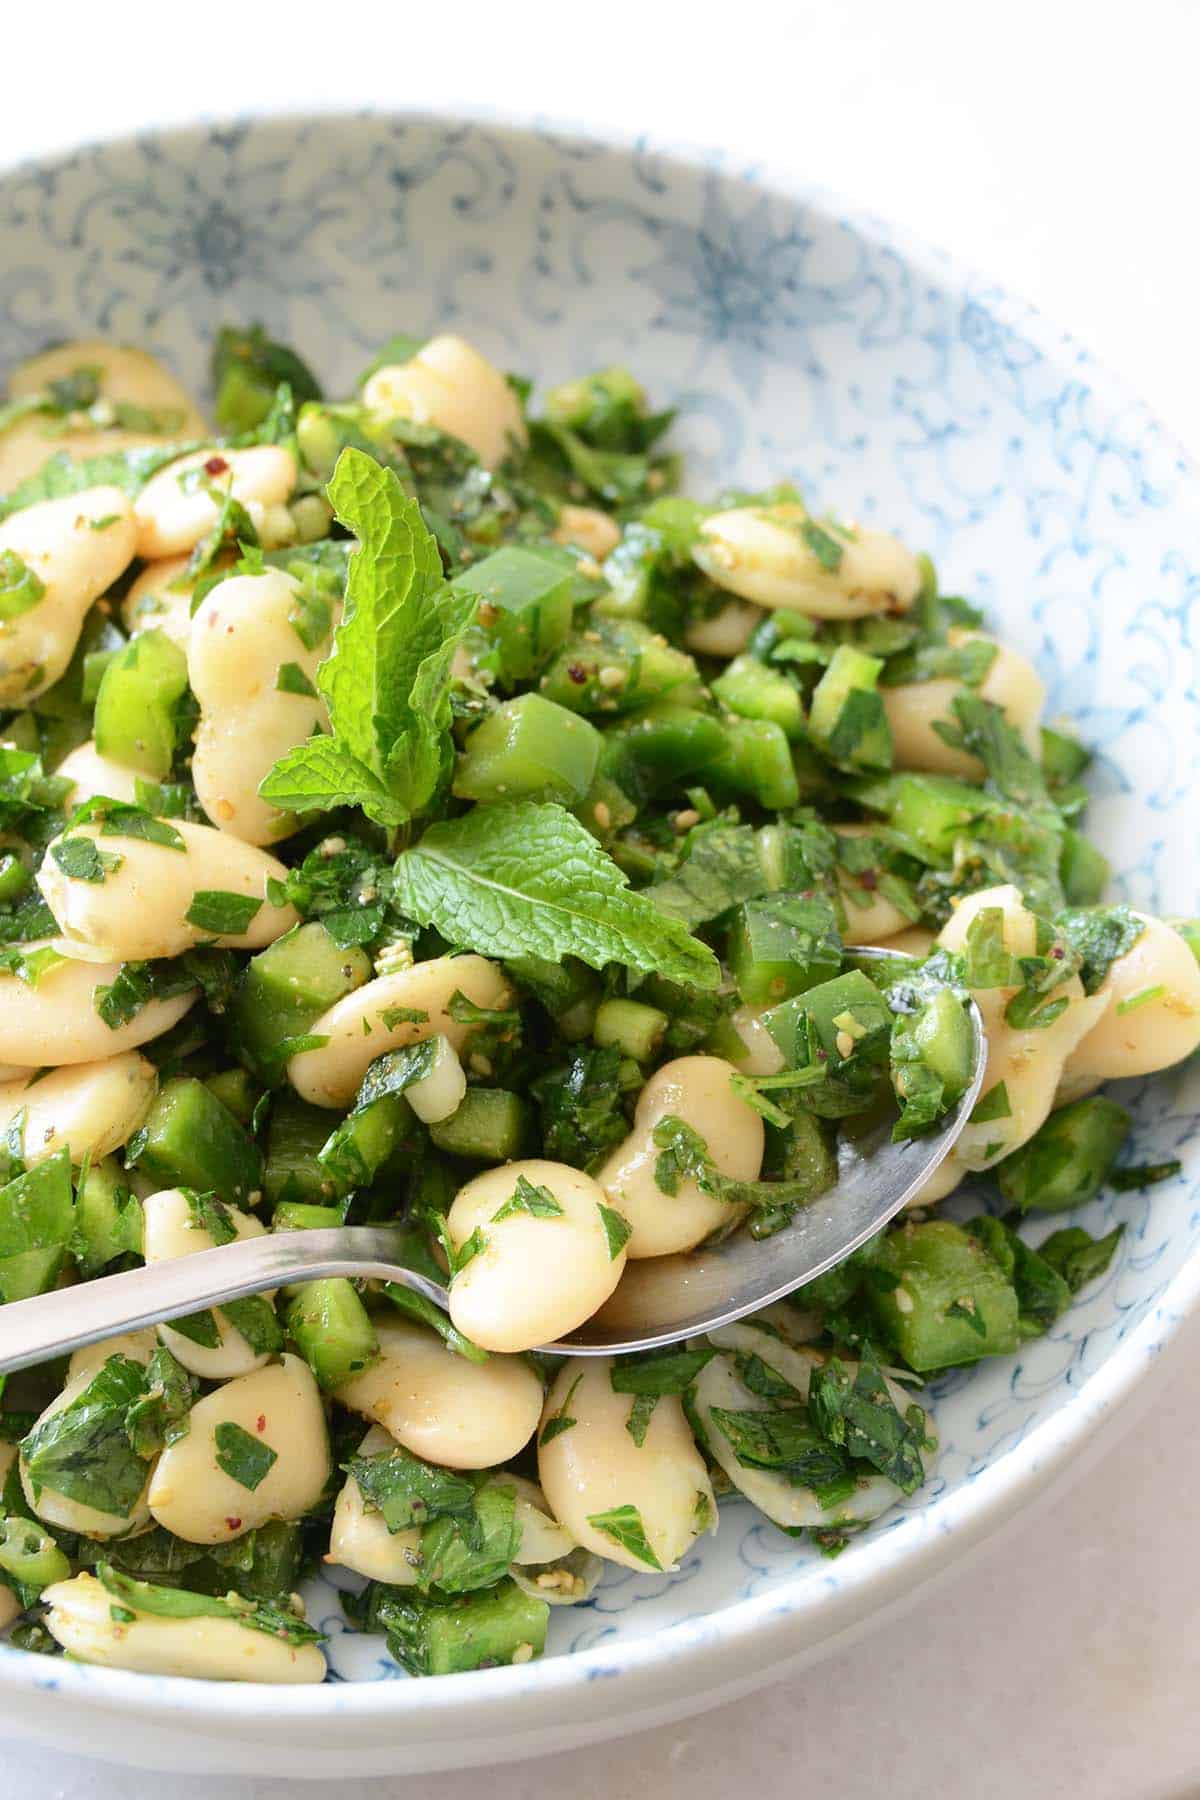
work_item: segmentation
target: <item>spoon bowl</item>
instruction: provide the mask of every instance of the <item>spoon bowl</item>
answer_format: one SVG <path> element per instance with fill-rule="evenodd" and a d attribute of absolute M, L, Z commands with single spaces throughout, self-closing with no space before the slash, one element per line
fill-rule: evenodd
<path fill-rule="evenodd" d="M 696 1252 L 632 1262 L 606 1305 L 569 1337 L 544 1348 L 569 1355 L 601 1355 L 649 1350 L 728 1324 L 779 1300 L 840 1262 L 906 1206 L 949 1152 L 975 1106 L 986 1063 L 984 1032 L 974 1000 L 968 1002 L 973 1038 L 973 1075 L 969 1087 L 935 1130 L 915 1140 L 891 1141 L 892 1115 L 840 1145 L 837 1184 L 769 1237 L 759 1240 L 744 1230 Z M 406 1265 L 409 1234 L 404 1226 L 372 1225 L 268 1233 L 0 1307 L 0 1373 L 16 1372 L 95 1342 L 298 1281 L 335 1277 L 387 1280 L 403 1286 L 445 1312 L 450 1302 L 446 1287 Z M 883 959 L 900 953 L 856 946 L 854 959 Z"/>

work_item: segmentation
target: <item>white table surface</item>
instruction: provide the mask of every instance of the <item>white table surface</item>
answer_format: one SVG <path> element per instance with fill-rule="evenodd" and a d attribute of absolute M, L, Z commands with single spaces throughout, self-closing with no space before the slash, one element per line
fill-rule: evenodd
<path fill-rule="evenodd" d="M 1200 7 L 1191 0 L 1013 0 L 991 8 L 966 0 L 741 0 L 609 0 L 590 8 L 531 0 L 459 0 L 454 8 L 368 0 L 346 10 L 308 3 L 197 7 L 66 0 L 66 6 L 6 8 L 0 36 L 6 80 L 0 112 L 0 164 L 72 141 L 207 113 L 325 103 L 492 107 L 722 144 L 835 189 L 957 251 L 1068 325 L 1151 402 L 1193 454 L 1200 456 L 1195 70 L 1200 59 Z M 1200 1794 L 1200 1732 L 1195 1723 L 1200 1664 L 1200 1435 L 1194 1425 L 1199 1325 L 1177 1346 L 1168 1382 L 1146 1416 L 1066 1500 L 1023 1521 L 899 1621 L 802 1678 L 696 1720 L 586 1752 L 486 1773 L 487 1800 L 633 1800 L 722 1800 L 735 1793 L 899 1800 L 1180 1800 Z M 0 1752 L 0 1800 L 160 1800 L 163 1778 L 108 1769 L 70 1755 L 7 1745 Z M 476 1799 L 485 1783 L 479 1774 L 340 1785 L 339 1800 Z M 220 1780 L 221 1800 L 282 1800 L 295 1783 Z M 208 1800 L 218 1783 L 176 1772 L 168 1790 L 180 1800 Z M 330 39 L 327 20 L 342 17 L 347 37 Z"/>

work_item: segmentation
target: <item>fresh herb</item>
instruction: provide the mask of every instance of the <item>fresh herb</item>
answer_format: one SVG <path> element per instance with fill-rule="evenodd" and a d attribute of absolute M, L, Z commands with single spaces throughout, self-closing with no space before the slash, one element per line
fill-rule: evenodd
<path fill-rule="evenodd" d="M 187 1433 L 189 1414 L 198 1385 L 166 1347 L 159 1344 L 146 1367 L 145 1392 L 131 1403 L 126 1414 L 125 1428 L 131 1446 L 139 1457 L 149 1459 Z"/>
<path fill-rule="evenodd" d="M 1038 1253 L 1062 1278 L 1072 1295 L 1107 1272 L 1125 1229 L 1123 1223 L 1101 1238 L 1094 1238 L 1082 1228 L 1070 1227 L 1058 1230 L 1045 1239 L 1039 1247 Z"/>
<path fill-rule="evenodd" d="M 476 1491 L 471 1481 L 464 1476 L 428 1463 L 399 1446 L 380 1455 L 352 1457 L 344 1466 L 345 1472 L 356 1481 L 368 1510 L 379 1512 L 390 1532 L 398 1532 L 443 1516 L 464 1513 L 472 1507 Z"/>
<path fill-rule="evenodd" d="M 251 1600 L 232 1592 L 220 1598 L 173 1587 L 156 1586 L 124 1574 L 108 1563 L 98 1563 L 95 1574 L 106 1590 L 121 1604 L 139 1614 L 170 1619 L 221 1618 L 279 1639 L 293 1647 L 324 1642 L 324 1634 L 312 1628 L 292 1611 L 263 1600 Z"/>
<path fill-rule="evenodd" d="M 800 535 L 823 569 L 830 573 L 835 573 L 840 569 L 846 546 L 837 536 L 813 519 L 806 519 L 800 527 Z"/>
<path fill-rule="evenodd" d="M 713 1347 L 706 1346 L 695 1349 L 671 1348 L 618 1358 L 612 1363 L 610 1379 L 613 1391 L 643 1397 L 660 1397 L 666 1395 L 682 1395 L 716 1353 Z"/>
<path fill-rule="evenodd" d="M 969 1123 L 974 1124 L 991 1122 L 1012 1117 L 1012 1109 L 1005 1081 L 994 1083 L 980 1098 L 971 1112 Z"/>
<path fill-rule="evenodd" d="M 492 1216 L 492 1223 L 523 1213 L 536 1218 L 560 1218 L 565 1216 L 563 1207 L 548 1188 L 531 1182 L 522 1174 L 517 1179 L 515 1192 Z"/>
<path fill-rule="evenodd" d="M 250 1295 L 224 1302 L 221 1311 L 226 1320 L 246 1341 L 252 1352 L 257 1355 L 274 1354 L 283 1348 L 285 1337 L 271 1302 L 264 1295 Z"/>
<path fill-rule="evenodd" d="M 215 1459 L 217 1466 L 234 1481 L 249 1491 L 256 1491 L 278 1459 L 278 1453 L 267 1443 L 248 1432 L 235 1422 L 226 1420 L 218 1423 L 214 1429 Z"/>
<path fill-rule="evenodd" d="M 583 1378 L 582 1372 L 575 1377 L 570 1385 L 559 1409 L 547 1418 L 541 1429 L 538 1440 L 539 1446 L 544 1446 L 552 1442 L 554 1438 L 577 1425 L 577 1419 L 569 1414 L 568 1410 L 575 1392 Z"/>
<path fill-rule="evenodd" d="M 0 620 L 7 621 L 17 618 L 37 605 L 45 595 L 45 586 L 36 574 L 13 549 L 0 550 Z"/>
<path fill-rule="evenodd" d="M 72 827 L 99 820 L 101 836 L 124 838 L 151 843 L 185 853 L 187 846 L 181 833 L 165 819 L 155 817 L 142 806 L 98 796 L 77 807 L 70 821 Z"/>
<path fill-rule="evenodd" d="M 625 1504 L 595 1515 L 589 1515 L 587 1522 L 651 1569 L 662 1571 L 662 1565 L 649 1543 L 640 1513 L 633 1504 Z"/>
<path fill-rule="evenodd" d="M 728 1441 L 737 1460 L 745 1466 L 780 1473 L 790 1478 L 795 1484 L 813 1490 L 825 1505 L 835 1503 L 853 1491 L 854 1484 L 846 1454 L 817 1429 L 804 1405 L 747 1410 L 710 1409 L 709 1416 Z"/>
<path fill-rule="evenodd" d="M 111 1030 L 117 1030 L 130 1022 L 152 1001 L 172 998 L 195 989 L 196 983 L 187 967 L 179 960 L 165 959 L 160 961 L 123 963 L 113 983 L 98 985 L 93 993 L 93 1005 L 98 1015 Z"/>
<path fill-rule="evenodd" d="M 598 1201 L 597 1205 L 605 1234 L 610 1260 L 614 1260 L 620 1255 L 632 1234 L 633 1228 L 629 1221 L 617 1210 Z"/>
<path fill-rule="evenodd" d="M 626 1422 L 626 1429 L 637 1448 L 643 1447 L 652 1417 L 658 1402 L 658 1396 L 646 1394 L 636 1396 L 633 1400 Z"/>
<path fill-rule="evenodd" d="M 766 893 L 769 885 L 758 850 L 757 833 L 749 826 L 715 825 L 691 834 L 686 855 L 673 873 L 647 890 L 647 897 L 661 910 L 691 930 L 722 915 L 741 902 L 757 899 Z"/>
<path fill-rule="evenodd" d="M 489 1239 L 477 1225 L 465 1240 L 456 1248 L 450 1247 L 450 1279 L 452 1280 L 464 1270 L 476 1256 L 486 1250 Z"/>
<path fill-rule="evenodd" d="M 1130 950 L 1145 930 L 1145 922 L 1126 905 L 1067 910 L 1058 914 L 1055 921 L 1056 928 L 1071 945 L 1080 959 L 1079 973 L 1086 994 L 1092 995 L 1102 986 L 1114 962 Z"/>
<path fill-rule="evenodd" d="M 383 1283 L 383 1292 L 399 1311 L 434 1330 L 441 1336 L 449 1351 L 477 1364 L 488 1362 L 489 1354 L 458 1330 L 452 1323 L 445 1312 L 422 1294 L 394 1282 Z M 431 1277 L 441 1283 L 442 1272 L 439 1266 Z"/>
<path fill-rule="evenodd" d="M 312 682 L 297 662 L 287 662 L 279 666 L 275 685 L 276 691 L 308 698 L 317 698 L 317 691 Z"/>
<path fill-rule="evenodd" d="M 628 1125 L 621 1108 L 620 1053 L 615 1045 L 579 1050 L 566 1065 L 556 1065 L 533 1083 L 533 1093 L 540 1111 L 541 1137 L 545 1157 L 579 1168 L 590 1168 L 627 1135 Z"/>
<path fill-rule="evenodd" d="M 453 655 L 476 611 L 477 597 L 445 587 L 437 544 L 425 527 L 417 503 L 405 495 L 395 474 L 355 449 L 344 450 L 326 490 L 339 521 L 358 536 L 359 548 L 350 561 L 345 609 L 330 656 L 318 667 L 317 684 L 329 707 L 332 736 L 311 738 L 282 758 L 260 786 L 262 797 L 285 810 L 303 812 L 356 804 L 384 828 L 395 828 L 423 812 L 434 798 L 451 764 L 450 668 Z"/>
<path fill-rule="evenodd" d="M 1107 1179 L 1108 1185 L 1120 1192 L 1129 1191 L 1140 1191 L 1148 1187 L 1173 1178 L 1182 1172 L 1182 1162 L 1178 1159 L 1169 1159 L 1158 1163 L 1123 1167 L 1112 1170 Z"/>
<path fill-rule="evenodd" d="M 720 1179 L 708 1149 L 707 1142 L 696 1129 L 679 1118 L 669 1115 L 657 1122 L 652 1133 L 653 1142 L 660 1149 L 654 1165 L 654 1181 L 661 1192 L 673 1197 L 678 1194 L 681 1184 L 688 1181 L 694 1182 L 705 1192 L 715 1196 L 719 1193 Z"/>
<path fill-rule="evenodd" d="M 421 1535 L 419 1585 L 452 1595 L 495 1586 L 507 1573 L 520 1548 L 521 1528 L 516 1516 L 516 1489 L 498 1480 L 483 1483 L 475 1491 L 468 1509 L 439 1517 L 426 1525 Z"/>
<path fill-rule="evenodd" d="M 50 852 L 55 862 L 66 877 L 94 884 L 102 884 L 109 874 L 119 869 L 124 859 L 118 855 L 101 852 L 93 839 L 82 837 L 66 837 L 51 845 Z"/>
<path fill-rule="evenodd" d="M 185 921 L 214 936 L 237 936 L 245 933 L 262 906 L 263 900 L 223 890 L 197 890 L 185 915 Z"/>
<path fill-rule="evenodd" d="M 812 1371 L 807 1402 L 811 1421 L 828 1442 L 845 1451 L 852 1459 L 866 1461 L 906 1494 L 914 1493 L 924 1480 L 922 1453 L 925 1443 L 925 1419 L 920 1407 L 909 1406 L 902 1415 L 888 1391 L 881 1370 L 869 1352 L 864 1350 L 854 1371 L 835 1356 Z"/>
<path fill-rule="evenodd" d="M 463 817 L 431 826 L 417 846 L 400 856 L 394 872 L 394 897 L 403 911 L 423 925 L 433 926 L 452 944 L 502 959 L 533 955 L 557 962 L 569 954 L 598 969 L 612 962 L 701 988 L 716 987 L 720 968 L 712 952 L 657 909 L 645 895 L 630 891 L 626 877 L 573 815 L 553 803 L 517 802 L 476 807 Z"/>
<path fill-rule="evenodd" d="M 147 1372 L 141 1365 L 119 1354 L 109 1358 L 80 1394 L 67 1406 L 41 1420 L 20 1445 L 33 1494 L 46 1490 L 122 1518 L 130 1515 L 145 1485 L 148 1464 L 132 1445 L 127 1423 L 130 1410 L 148 1390 Z"/>

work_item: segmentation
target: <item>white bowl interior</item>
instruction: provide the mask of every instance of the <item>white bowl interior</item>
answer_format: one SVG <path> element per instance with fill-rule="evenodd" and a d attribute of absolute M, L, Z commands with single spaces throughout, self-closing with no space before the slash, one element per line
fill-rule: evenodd
<path fill-rule="evenodd" d="M 998 631 L 1034 655 L 1050 687 L 1050 715 L 1067 715 L 1097 752 L 1091 825 L 1114 861 L 1113 895 L 1162 911 L 1191 913 L 1200 892 L 1200 851 L 1189 805 L 1199 747 L 1194 600 L 1200 595 L 1200 541 L 1193 479 L 1152 421 L 1074 346 L 1019 303 L 873 223 L 734 169 L 554 135 L 417 119 L 326 118 L 213 127 L 116 143 L 0 178 L 0 367 L 62 337 L 98 333 L 153 347 L 200 387 L 210 335 L 221 322 L 258 320 L 297 346 L 335 392 L 390 332 L 453 327 L 506 365 L 544 381 L 616 361 L 629 362 L 660 402 L 678 402 L 691 489 L 792 478 L 811 500 L 883 524 L 934 555 L 945 585 L 982 603 Z M 1135 1161 L 1182 1156 L 1184 1174 L 1143 1194 L 1107 1195 L 1079 1217 L 1094 1232 L 1124 1220 L 1127 1235 L 1110 1273 L 1043 1341 L 935 1388 L 941 1447 L 930 1483 L 832 1564 L 736 1502 L 723 1505 L 721 1529 L 667 1577 L 612 1570 L 590 1606 L 555 1611 L 552 1651 L 586 1651 L 578 1670 L 617 1675 L 661 1661 L 686 1671 L 690 1652 L 727 1642 L 733 1659 L 748 1629 L 785 1618 L 788 1647 L 818 1638 L 822 1611 L 851 1596 L 860 1615 L 890 1583 L 1007 1490 L 1023 1492 L 1076 1453 L 1096 1412 L 1095 1395 L 1126 1387 L 1193 1296 L 1185 1266 L 1197 1236 L 1199 1078 L 1194 1066 L 1132 1088 Z M 71 1686 L 103 1706 L 171 1705 L 227 1712 L 235 1703 L 187 1685 L 46 1664 L 5 1650 L 0 1677 Z M 327 1583 L 312 1594 L 338 1679 L 372 1683 L 398 1675 L 380 1642 L 345 1635 Z M 237 1699 L 238 1717 L 315 1717 L 267 1690 Z M 520 1693 L 565 1693 L 566 1671 L 549 1663 L 521 1671 Z M 518 1670 L 455 1679 L 455 1694 L 479 1702 Z M 388 1696 L 394 1716 L 416 1716 L 418 1684 L 400 1684 Z"/>

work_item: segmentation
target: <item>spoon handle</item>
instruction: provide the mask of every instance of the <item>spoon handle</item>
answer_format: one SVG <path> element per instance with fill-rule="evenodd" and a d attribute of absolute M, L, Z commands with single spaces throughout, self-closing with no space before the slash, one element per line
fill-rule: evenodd
<path fill-rule="evenodd" d="M 269 1233 L 0 1306 L 0 1374 L 29 1367 L 110 1336 L 176 1318 L 230 1300 L 297 1281 L 339 1276 L 389 1279 L 409 1287 L 445 1310 L 449 1300 L 445 1289 L 401 1264 L 402 1239 L 388 1227 L 357 1226 Z"/>

